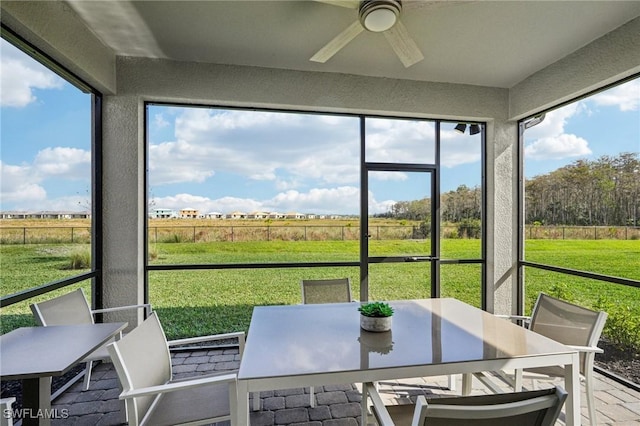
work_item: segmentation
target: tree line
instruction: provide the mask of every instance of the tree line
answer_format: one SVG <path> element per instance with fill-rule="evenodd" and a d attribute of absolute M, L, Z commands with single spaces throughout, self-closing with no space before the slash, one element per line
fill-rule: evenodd
<path fill-rule="evenodd" d="M 623 153 L 617 156 L 603 156 L 595 160 L 579 160 L 549 173 L 528 179 L 525 183 L 525 223 L 532 224 L 582 226 L 640 226 L 640 161 L 638 153 Z M 472 188 L 462 185 L 455 190 L 441 194 L 441 217 L 444 222 L 474 224 L 481 219 L 481 189 L 477 187 Z M 377 216 L 382 217 L 429 222 L 431 201 L 428 197 L 420 200 L 400 201 L 394 204 L 388 212 Z"/>

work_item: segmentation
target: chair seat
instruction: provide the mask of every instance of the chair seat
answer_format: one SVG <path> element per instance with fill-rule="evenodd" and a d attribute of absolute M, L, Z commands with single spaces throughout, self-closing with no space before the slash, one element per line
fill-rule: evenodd
<path fill-rule="evenodd" d="M 454 416 L 430 414 L 430 407 L 426 412 L 427 417 L 420 426 L 467 426 L 471 424 L 475 426 L 498 426 L 502 424 L 522 426 L 538 426 L 549 421 L 554 422 L 566 397 L 566 393 L 562 389 L 559 396 L 557 388 L 534 391 L 460 397 L 436 397 L 428 399 L 427 404 L 433 407 L 444 406 L 454 407 L 461 406 L 463 411 L 467 411 L 471 407 L 478 407 L 478 412 L 474 415 L 461 416 L 459 419 Z M 512 413 L 505 417 L 497 415 L 483 417 L 480 413 L 485 412 L 490 412 L 492 408 L 499 408 L 504 404 L 523 402 L 532 402 L 535 398 L 546 397 L 554 392 L 558 398 L 554 405 L 530 410 L 520 413 Z M 421 409 L 414 404 L 405 404 L 403 405 L 384 405 L 384 409 L 389 415 L 395 426 L 411 426 L 416 415 Z M 374 398 L 375 389 L 372 384 L 366 384 L 373 401 L 372 411 L 379 425 L 384 423 L 379 417 L 382 407 L 376 407 L 376 401 L 382 401 L 378 396 Z M 555 413 L 547 413 L 548 409 Z"/>
<path fill-rule="evenodd" d="M 85 357 L 82 362 L 96 361 L 111 362 L 111 358 L 108 352 L 107 347 L 108 344 L 113 342 L 117 339 L 112 338 L 103 345 Z"/>
<path fill-rule="evenodd" d="M 416 405 L 410 404 L 387 406 L 387 410 L 393 421 L 395 426 L 411 426 L 413 419 Z M 435 418 L 429 418 L 426 422 L 425 426 L 469 426 L 469 419 Z M 528 414 L 523 415 L 509 419 L 509 425 L 526 426 L 535 426 L 539 424 L 539 419 Z M 500 419 L 473 419 L 473 426 L 500 426 Z M 433 400 L 436 404 L 438 399 Z"/>
<path fill-rule="evenodd" d="M 204 418 L 208 419 L 216 417 L 230 416 L 229 389 L 228 384 L 217 384 L 214 386 L 207 386 L 191 388 L 184 390 L 166 393 L 162 395 L 155 408 L 151 413 L 150 417 L 146 419 L 144 424 L 160 426 L 181 424 L 200 420 Z M 175 407 L 180 407 L 179 411 L 175 411 Z M 210 421 L 205 421 L 204 424 L 213 423 Z"/>
<path fill-rule="evenodd" d="M 394 405 L 386 406 L 387 410 L 393 421 L 395 425 L 399 426 L 402 425 L 411 425 L 414 414 L 415 409 L 415 405 L 411 404 L 404 404 L 402 405 Z"/>

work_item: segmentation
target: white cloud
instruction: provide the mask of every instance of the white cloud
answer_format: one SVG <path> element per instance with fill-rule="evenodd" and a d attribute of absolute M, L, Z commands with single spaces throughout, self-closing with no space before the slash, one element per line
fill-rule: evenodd
<path fill-rule="evenodd" d="M 58 89 L 63 87 L 64 81 L 58 76 L 35 61 L 28 58 L 17 49 L 2 39 L 0 46 L 2 53 L 0 57 L 1 62 L 0 67 L 2 71 L 0 74 L 0 106 L 5 107 L 11 107 L 20 108 L 38 100 L 32 91 L 35 89 Z"/>
<path fill-rule="evenodd" d="M 80 181 L 81 180 L 90 180 L 90 174 L 91 160 L 89 152 L 75 148 L 55 147 L 39 151 L 31 164 L 12 165 L 5 163 L 0 163 L 0 198 L 3 202 L 12 205 L 11 210 L 19 209 L 28 210 L 79 210 L 79 205 L 86 204 L 86 198 L 78 195 L 61 197 L 49 200 L 45 184 L 49 178 L 53 178 Z"/>
<path fill-rule="evenodd" d="M 478 137 L 470 137 L 469 135 L 461 134 L 453 130 L 443 130 L 441 133 L 441 165 L 448 168 L 456 167 L 461 165 L 477 163 L 481 161 L 481 152 L 480 145 L 482 140 Z"/>
<path fill-rule="evenodd" d="M 149 174 L 152 186 L 184 182 L 203 182 L 216 173 L 212 170 L 213 157 L 207 155 L 206 150 L 184 142 L 168 142 L 156 145 L 150 145 L 149 149 L 150 163 L 150 172 Z"/>
<path fill-rule="evenodd" d="M 163 115 L 164 114 L 158 113 L 160 114 L 155 114 L 153 122 L 153 125 L 157 128 L 164 128 L 170 125 L 170 122 L 165 119 Z"/>
<path fill-rule="evenodd" d="M 543 121 L 535 126 L 525 131 L 525 138 L 528 140 L 533 140 L 542 138 L 555 137 L 559 136 L 565 132 L 565 127 L 570 119 L 582 111 L 584 107 L 579 103 L 573 103 L 553 111 L 547 113 Z"/>
<path fill-rule="evenodd" d="M 194 195 L 185 193 L 181 193 L 173 196 L 161 197 L 153 197 L 154 208 L 167 208 L 179 211 L 180 209 L 189 208 L 197 209 L 203 214 L 211 212 L 220 212 L 229 213 L 233 211 L 238 211 L 259 210 L 261 203 L 255 200 L 230 197 L 225 197 L 218 199 L 211 199 L 207 197 Z"/>
<path fill-rule="evenodd" d="M 371 171 L 368 175 L 369 179 L 380 181 L 405 181 L 408 179 L 408 175 L 403 172 L 389 172 L 375 171 Z"/>
<path fill-rule="evenodd" d="M 359 209 L 359 191 L 358 187 L 344 186 L 331 188 L 315 188 L 305 192 L 301 192 L 294 190 L 288 190 L 277 194 L 270 199 L 258 200 L 250 198 L 230 197 L 229 196 L 216 199 L 183 193 L 174 196 L 160 197 L 154 197 L 153 201 L 155 208 L 169 208 L 177 211 L 187 207 L 197 209 L 202 213 L 215 212 L 229 213 L 233 211 L 242 211 L 246 213 L 253 211 L 265 211 L 285 213 L 292 211 L 303 213 L 330 214 L 348 214 Z"/>
<path fill-rule="evenodd" d="M 383 162 L 420 163 L 435 163 L 435 136 L 433 123 L 429 121 L 382 119 L 371 118 L 366 120 L 366 134 L 367 142 L 366 161 Z"/>
<path fill-rule="evenodd" d="M 41 202 L 46 199 L 47 194 L 45 190 L 40 184 L 40 178 L 33 175 L 32 170 L 30 166 L 22 166 L 10 165 L 0 162 L 0 198 L 3 203 L 9 203 L 30 205 L 33 202 Z"/>
<path fill-rule="evenodd" d="M 226 172 L 257 181 L 273 181 L 279 185 L 284 182 L 300 184 L 303 179 L 318 179 L 325 183 L 335 184 L 356 183 L 359 178 L 358 166 L 359 142 L 357 118 L 327 117 L 316 115 L 290 114 L 265 112 L 227 111 L 196 108 L 187 108 L 175 120 L 175 141 L 151 145 L 150 150 L 152 185 L 185 182 L 203 182 L 217 172 Z"/>
<path fill-rule="evenodd" d="M 64 147 L 55 147 L 53 148 L 46 148 L 37 153 L 34 163 L 34 169 L 36 169 L 37 173 L 44 177 L 63 177 L 69 179 L 88 179 L 90 175 L 91 160 L 91 156 L 90 152 L 81 149 Z"/>
<path fill-rule="evenodd" d="M 528 145 L 525 149 L 525 155 L 529 158 L 538 160 L 553 159 L 561 159 L 571 157 L 579 157 L 588 155 L 592 153 L 588 146 L 587 141 L 581 138 L 571 134 L 562 134 L 556 137 L 547 137 L 539 139 Z"/>
<path fill-rule="evenodd" d="M 351 186 L 342 186 L 331 188 L 316 188 L 312 189 L 307 192 L 300 192 L 293 190 L 282 192 L 278 194 L 270 200 L 266 200 L 263 204 L 265 209 L 269 210 L 285 212 L 294 211 L 305 213 L 330 214 L 345 214 L 349 212 L 358 211 L 359 201 L 359 188 Z"/>
<path fill-rule="evenodd" d="M 574 134 L 565 133 L 565 127 L 570 119 L 576 115 L 585 111 L 585 105 L 579 102 L 577 102 L 547 113 L 543 121 L 525 132 L 525 137 L 528 142 L 525 147 L 525 154 L 526 158 L 534 160 L 558 160 L 586 156 L 592 153 L 587 140 Z"/>
<path fill-rule="evenodd" d="M 368 198 L 368 206 L 369 214 L 377 214 L 386 213 L 390 211 L 392 206 L 398 201 L 392 200 L 385 200 L 379 201 L 375 199 L 373 192 L 369 191 Z"/>
<path fill-rule="evenodd" d="M 599 106 L 617 106 L 621 112 L 634 111 L 638 111 L 640 108 L 640 80 L 636 79 L 595 95 L 588 100 Z"/>

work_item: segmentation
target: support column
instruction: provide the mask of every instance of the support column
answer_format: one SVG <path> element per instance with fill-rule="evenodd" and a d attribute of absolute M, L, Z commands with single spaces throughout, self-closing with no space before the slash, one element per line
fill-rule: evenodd
<path fill-rule="evenodd" d="M 516 311 L 517 296 L 517 263 L 518 259 L 517 232 L 518 160 L 517 156 L 518 130 L 517 122 L 510 122 L 502 120 L 495 120 L 487 123 L 487 213 L 487 226 L 485 238 L 487 239 L 487 310 L 497 314 L 510 314 Z"/>
<path fill-rule="evenodd" d="M 144 227 L 145 199 L 144 110 L 142 102 L 135 96 L 104 96 L 103 108 L 103 232 L 104 236 L 103 255 L 103 299 L 105 308 L 144 303 Z M 113 321 L 128 321 L 131 327 L 136 326 L 144 316 L 140 309 L 137 314 L 132 311 L 111 314 L 104 320 Z"/>

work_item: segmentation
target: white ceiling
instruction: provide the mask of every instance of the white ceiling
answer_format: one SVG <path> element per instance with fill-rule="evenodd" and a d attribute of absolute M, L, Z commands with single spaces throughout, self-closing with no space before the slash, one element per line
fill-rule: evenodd
<path fill-rule="evenodd" d="M 640 15 L 640 1 L 448 1 L 440 2 L 413 0 L 424 4 L 402 12 L 401 19 L 424 55 L 424 60 L 408 68 L 403 66 L 382 34 L 364 31 L 325 64 L 312 62 L 308 58 L 357 19 L 357 10 L 314 1 L 241 1 L 73 1 L 68 2 L 99 38 L 119 55 L 226 64 L 350 74 L 509 88 L 536 72 Z"/>

